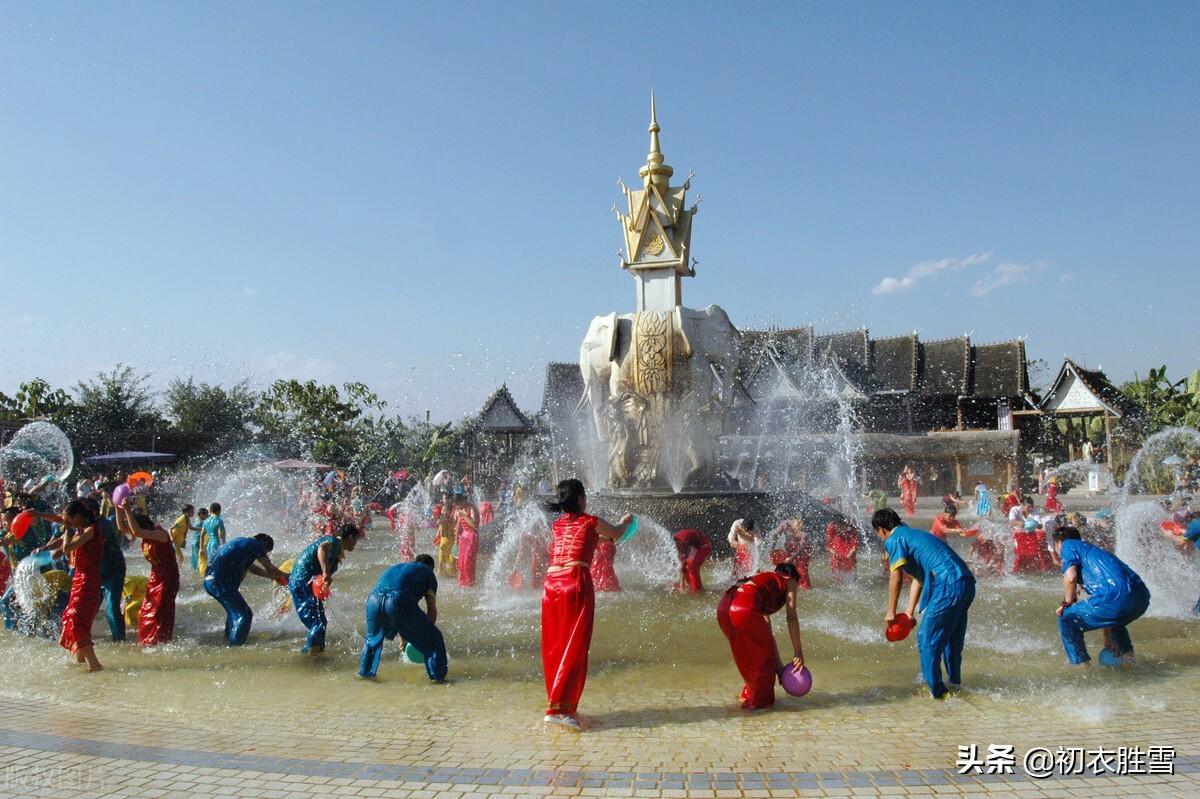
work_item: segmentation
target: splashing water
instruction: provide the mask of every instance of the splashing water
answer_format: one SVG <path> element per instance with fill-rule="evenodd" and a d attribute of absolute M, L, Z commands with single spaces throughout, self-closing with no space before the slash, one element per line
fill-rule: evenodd
<path fill-rule="evenodd" d="M 672 585 L 679 577 L 680 566 L 677 551 L 672 534 L 658 522 L 646 516 L 639 516 L 638 532 L 628 541 L 618 544 L 614 566 L 620 579 L 625 582 L 627 575 L 633 575 L 632 586 L 663 587 Z"/>
<path fill-rule="evenodd" d="M 59 481 L 65 480 L 74 469 L 74 456 L 71 442 L 63 431 L 49 422 L 34 422 L 23 427 L 15 434 L 9 444 L 0 450 L 0 477 L 21 485 L 29 481 L 36 483 L 48 478 Z"/>
<path fill-rule="evenodd" d="M 1116 541 L 1116 554 L 1140 575 L 1153 596 L 1148 614 L 1153 616 L 1188 617 L 1196 600 L 1196 567 L 1193 560 L 1179 551 L 1174 543 L 1163 534 L 1159 525 L 1168 516 L 1162 504 L 1143 493 L 1152 483 L 1165 457 L 1200 451 L 1200 431 L 1187 428 L 1168 428 L 1148 438 L 1129 464 L 1125 485 L 1113 495 L 1114 524 Z"/>
<path fill-rule="evenodd" d="M 544 553 L 551 539 L 549 518 L 536 502 L 529 501 L 514 510 L 501 524 L 495 551 L 482 581 L 486 590 L 510 590 L 509 577 L 514 574 L 520 575 L 522 585 L 529 587 L 531 567 L 528 549 L 531 544 L 530 535 Z"/>
<path fill-rule="evenodd" d="M 57 635 L 62 621 L 56 615 L 50 612 L 57 595 L 57 591 L 41 572 L 41 559 L 37 557 L 28 557 L 19 562 L 11 577 L 13 600 L 16 606 L 18 628 L 27 633 L 38 633 L 48 636 Z"/>

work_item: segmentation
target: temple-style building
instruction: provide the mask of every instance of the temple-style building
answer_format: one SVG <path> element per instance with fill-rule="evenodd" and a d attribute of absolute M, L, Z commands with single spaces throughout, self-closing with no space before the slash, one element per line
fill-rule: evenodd
<path fill-rule="evenodd" d="M 812 482 L 850 427 L 856 433 L 864 487 L 893 487 L 901 466 L 911 464 L 922 476 L 926 495 L 956 489 L 968 492 L 978 481 L 1002 489 L 1018 478 L 1021 449 L 1021 424 L 1037 417 L 1041 406 L 1030 390 L 1024 342 L 976 343 L 967 337 L 922 341 L 916 333 L 872 337 L 868 329 L 823 333 L 809 325 L 794 328 L 732 331 L 731 358 L 691 361 L 693 393 L 700 393 L 698 375 L 707 381 L 697 404 L 720 411 L 714 450 L 719 476 L 743 487 L 820 488 Z M 690 240 L 696 207 L 684 206 L 692 176 L 676 187 L 669 184 L 674 170 L 665 163 L 660 144 L 660 128 L 652 95 L 649 154 L 639 173 L 644 185 L 636 190 L 621 184 L 627 211 L 615 209 L 625 245 L 620 265 L 634 277 L 636 293 L 635 315 L 609 318 L 612 357 L 617 359 L 622 335 L 637 335 L 640 315 L 674 314 L 683 345 L 690 352 L 687 311 L 682 302 L 682 278 L 695 276 Z M 605 426 L 597 407 L 596 389 L 606 387 L 577 362 L 548 364 L 541 409 L 529 419 L 503 388 L 486 405 L 475 429 L 500 434 L 509 445 L 534 429 L 543 434 L 555 475 L 595 474 L 597 429 Z M 608 341 L 591 330 L 584 347 Z M 607 450 L 598 458 L 612 460 Z"/>

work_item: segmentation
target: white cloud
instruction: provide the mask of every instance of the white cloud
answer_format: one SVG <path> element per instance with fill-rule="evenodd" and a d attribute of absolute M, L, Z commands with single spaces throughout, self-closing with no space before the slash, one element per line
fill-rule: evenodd
<path fill-rule="evenodd" d="M 242 287 L 242 291 L 243 295 L 248 296 L 253 296 L 257 295 L 257 289 L 251 286 L 247 285 Z"/>
<path fill-rule="evenodd" d="M 1060 281 L 1064 282 L 1068 282 L 1074 279 L 1076 273 L 1070 272 L 1065 272 L 1060 277 Z"/>
<path fill-rule="evenodd" d="M 1005 262 L 996 266 L 992 271 L 978 279 L 972 290 L 972 296 L 981 297 L 986 295 L 995 290 L 1008 285 L 1027 282 L 1032 274 L 1049 267 L 1045 264 L 1040 263 L 1030 264 L 1022 264 Z"/>
<path fill-rule="evenodd" d="M 902 277 L 885 277 L 870 291 L 875 295 L 886 295 L 910 289 L 920 280 L 936 276 L 945 271 L 958 271 L 985 263 L 992 257 L 992 251 L 970 255 L 964 258 L 947 258 L 920 262 L 911 266 Z"/>

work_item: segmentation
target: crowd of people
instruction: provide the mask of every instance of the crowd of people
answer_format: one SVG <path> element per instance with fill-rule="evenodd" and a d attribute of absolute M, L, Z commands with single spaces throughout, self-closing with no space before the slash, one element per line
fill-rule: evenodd
<path fill-rule="evenodd" d="M 169 530 L 156 523 L 145 510 L 152 478 L 135 484 L 133 475 L 115 475 L 111 480 L 80 481 L 74 498 L 53 509 L 35 490 L 14 494 L 3 515 L 3 546 L 8 566 L 29 560 L 59 592 L 45 607 L 15 609 L 11 587 L 3 597 L 6 625 L 32 635 L 47 627 L 29 615 L 61 614 L 60 644 L 89 672 L 101 669 L 92 635 L 93 621 L 103 607 L 114 640 L 123 640 L 126 622 L 136 625 L 139 644 L 150 647 L 173 640 L 181 565 L 201 573 L 205 590 L 224 610 L 226 644 L 240 647 L 252 632 L 253 612 L 240 590 L 248 574 L 287 586 L 292 609 L 307 631 L 303 653 L 324 651 L 327 626 L 324 603 L 340 564 L 363 537 L 372 512 L 359 487 L 324 481 L 302 495 L 313 538 L 295 559 L 276 566 L 270 535 L 228 537 L 218 502 L 198 511 L 186 504 Z M 397 639 L 423 661 L 430 680 L 444 681 L 448 670 L 445 639 L 437 625 L 438 577 L 454 577 L 463 588 L 474 586 L 480 530 L 496 518 L 490 502 L 480 501 L 469 479 L 440 474 L 427 481 L 428 502 L 417 508 L 402 500 L 386 511 L 399 540 L 400 562 L 383 570 L 365 601 L 366 632 L 357 671 L 365 679 L 377 675 L 384 641 Z M 917 642 L 922 673 L 931 696 L 939 699 L 963 684 L 962 659 L 977 573 L 1004 570 L 1004 543 L 963 527 L 957 516 L 967 502 L 949 493 L 929 532 L 907 525 L 885 499 L 871 493 L 869 528 L 880 537 L 887 592 L 883 621 L 890 628 L 920 619 Z M 530 587 L 542 586 L 542 658 L 547 694 L 546 723 L 578 729 L 598 590 L 621 590 L 614 564 L 618 543 L 632 533 L 637 522 L 631 514 L 611 523 L 589 513 L 583 483 L 564 479 L 545 509 L 558 515 L 547 528 L 523 532 L 519 548 L 528 552 Z M 733 583 L 720 597 L 715 615 L 743 681 L 740 704 L 750 710 L 772 706 L 776 681 L 805 667 L 796 593 L 812 589 L 810 570 L 819 543 L 801 518 L 786 518 L 763 537 L 753 517 L 734 520 L 726 537 L 732 553 Z M 1013 539 L 1012 571 L 1061 571 L 1064 583 L 1058 625 L 1068 663 L 1087 664 L 1084 631 L 1104 629 L 1103 662 L 1122 662 L 1134 653 L 1128 626 L 1147 611 L 1151 597 L 1141 578 L 1098 540 L 1087 541 L 1088 520 L 1045 507 L 1039 516 L 1032 499 L 1009 491 L 995 508 L 1009 524 Z M 861 543 L 858 527 L 836 507 L 827 508 L 824 548 L 834 582 L 854 578 Z M 702 593 L 701 570 L 714 548 L 703 531 L 687 529 L 673 535 L 680 567 L 676 590 Z M 131 587 L 126 577 L 123 549 L 136 541 L 149 565 L 149 577 Z M 792 657 L 779 656 L 769 617 L 784 608 Z M 1200 546 L 1200 515 L 1189 511 L 1178 518 L 1180 542 Z M 951 534 L 973 538 L 966 561 L 947 543 Z M 983 527 L 994 510 L 978 488 L 975 507 Z M 916 488 L 900 484 L 902 509 L 910 516 Z M 760 544 L 771 541 L 768 570 L 758 570 Z M 507 514 L 527 499 L 511 495 L 501 501 Z M 437 556 L 421 552 L 425 530 Z"/>

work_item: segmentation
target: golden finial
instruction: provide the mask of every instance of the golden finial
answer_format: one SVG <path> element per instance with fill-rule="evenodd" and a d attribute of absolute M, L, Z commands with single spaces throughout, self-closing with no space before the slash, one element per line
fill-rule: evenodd
<path fill-rule="evenodd" d="M 656 113 L 655 96 L 652 88 L 651 92 L 650 105 L 651 117 L 649 129 L 650 137 L 650 152 L 647 157 L 648 162 L 659 164 L 663 163 L 663 158 L 660 148 L 659 136 L 660 128 L 657 122 Z"/>
<path fill-rule="evenodd" d="M 657 121 L 655 96 L 652 88 L 650 102 L 650 152 L 648 153 L 646 165 L 640 169 L 639 173 L 647 184 L 654 182 L 659 185 L 660 190 L 666 190 L 669 178 L 673 173 L 673 168 L 664 164 L 664 157 L 661 151 L 659 137 L 660 127 Z"/>

